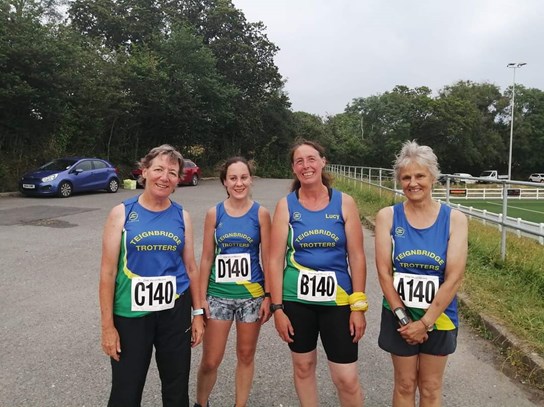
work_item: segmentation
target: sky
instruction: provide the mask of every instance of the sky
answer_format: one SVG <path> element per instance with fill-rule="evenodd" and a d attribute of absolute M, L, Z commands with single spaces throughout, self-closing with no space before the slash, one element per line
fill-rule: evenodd
<path fill-rule="evenodd" d="M 497 85 L 502 92 L 514 82 L 514 70 L 505 66 L 511 62 L 528 64 L 515 70 L 515 82 L 526 87 L 544 90 L 544 0 L 270 0 L 232 0 L 237 9 L 241 9 L 249 22 L 262 21 L 267 28 L 265 32 L 270 40 L 280 48 L 274 60 L 286 82 L 285 89 L 291 101 L 293 111 L 302 111 L 323 116 L 341 113 L 354 98 L 376 95 L 392 90 L 397 84 L 413 88 L 427 85 L 435 96 L 439 90 L 460 80 L 468 80 L 479 83 L 485 82 Z"/>

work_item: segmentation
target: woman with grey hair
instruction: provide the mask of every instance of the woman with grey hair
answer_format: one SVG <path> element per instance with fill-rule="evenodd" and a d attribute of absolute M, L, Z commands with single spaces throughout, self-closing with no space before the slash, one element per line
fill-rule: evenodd
<path fill-rule="evenodd" d="M 191 354 L 191 347 L 201 343 L 204 330 L 204 324 L 199 285 L 198 272 L 194 256 L 192 227 L 189 215 L 183 207 L 169 198 L 178 183 L 183 161 L 181 154 L 169 145 L 162 145 L 151 150 L 140 162 L 144 187 L 143 193 L 126 200 L 112 209 L 104 226 L 99 291 L 102 332 L 102 349 L 110 358 L 112 370 L 112 384 L 108 406 L 136 407 L 141 405 L 142 394 L 152 354 L 155 347 L 155 357 L 161 380 L 163 406 L 189 406 L 188 384 Z"/>
<path fill-rule="evenodd" d="M 394 164 L 395 175 L 403 190 L 406 200 L 391 207 L 382 208 L 377 215 L 375 232 L 376 262 L 380 284 L 384 295 L 379 340 L 379 346 L 391 354 L 394 370 L 393 406 L 415 406 L 416 392 L 419 388 L 420 406 L 441 406 L 443 377 L 448 355 L 455 351 L 459 323 L 456 294 L 461 284 L 466 266 L 468 226 L 466 217 L 460 212 L 434 200 L 431 194 L 439 173 L 437 158 L 430 147 L 418 145 L 415 141 L 407 141 L 403 146 Z"/>

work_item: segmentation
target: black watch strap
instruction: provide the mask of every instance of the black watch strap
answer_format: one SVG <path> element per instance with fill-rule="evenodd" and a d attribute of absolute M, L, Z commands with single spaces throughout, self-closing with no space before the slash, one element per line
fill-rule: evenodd
<path fill-rule="evenodd" d="M 277 310 L 279 309 L 283 310 L 284 308 L 284 304 L 270 304 L 270 312 L 273 313 Z"/>

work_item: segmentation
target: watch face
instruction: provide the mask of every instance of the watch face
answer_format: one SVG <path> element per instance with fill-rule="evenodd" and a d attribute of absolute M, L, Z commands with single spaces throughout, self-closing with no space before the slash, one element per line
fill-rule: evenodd
<path fill-rule="evenodd" d="M 408 324 L 410 320 L 404 308 L 399 307 L 394 310 L 394 313 L 400 324 L 403 325 L 403 326 Z"/>

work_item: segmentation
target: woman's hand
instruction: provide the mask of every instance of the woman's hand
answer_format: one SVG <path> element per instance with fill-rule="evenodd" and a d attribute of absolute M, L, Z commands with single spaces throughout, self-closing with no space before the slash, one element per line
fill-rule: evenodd
<path fill-rule="evenodd" d="M 357 343 L 363 336 L 365 332 L 366 328 L 366 320 L 365 313 L 361 311 L 351 311 L 350 318 L 350 333 L 353 338 L 353 343 Z"/>
<path fill-rule="evenodd" d="M 193 317 L 191 328 L 192 332 L 191 339 L 191 347 L 195 347 L 201 343 L 202 341 L 205 328 L 204 317 L 203 315 L 198 315 Z"/>
<path fill-rule="evenodd" d="M 259 312 L 259 317 L 261 321 L 261 326 L 265 323 L 270 319 L 272 315 L 270 311 L 270 298 L 265 296 L 260 307 Z"/>
<path fill-rule="evenodd" d="M 289 343 L 295 342 L 292 337 L 294 335 L 294 329 L 291 324 L 289 319 L 285 313 L 281 310 L 274 311 L 274 323 L 277 331 L 280 337 L 284 342 Z"/>
<path fill-rule="evenodd" d="M 102 348 L 105 353 L 112 358 L 118 362 L 120 359 L 121 348 L 120 343 L 120 338 L 118 332 L 115 327 L 111 327 L 102 329 Z"/>
<path fill-rule="evenodd" d="M 413 321 L 398 329 L 398 331 L 402 337 L 408 344 L 413 345 L 420 344 L 424 342 L 428 339 L 428 334 L 425 325 L 420 321 Z"/>

